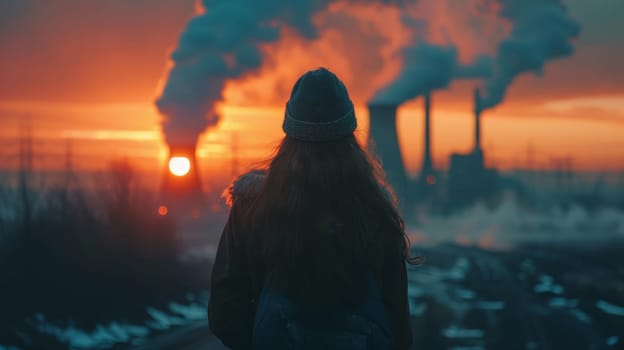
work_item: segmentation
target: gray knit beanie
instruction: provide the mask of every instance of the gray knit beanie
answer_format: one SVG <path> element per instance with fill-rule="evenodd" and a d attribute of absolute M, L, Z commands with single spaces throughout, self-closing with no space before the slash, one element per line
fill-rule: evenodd
<path fill-rule="evenodd" d="M 335 140 L 351 134 L 357 127 L 353 104 L 349 97 L 346 87 L 337 76 L 325 68 L 320 68 L 308 72 L 301 76 L 294 85 L 290 98 L 286 105 L 285 116 L 282 127 L 287 136 L 303 141 L 312 142 L 321 142 Z"/>

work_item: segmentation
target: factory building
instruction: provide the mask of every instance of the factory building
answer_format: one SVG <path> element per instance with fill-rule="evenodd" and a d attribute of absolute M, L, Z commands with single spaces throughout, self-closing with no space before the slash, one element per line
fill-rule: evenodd
<path fill-rule="evenodd" d="M 489 197 L 497 193 L 500 189 L 500 181 L 498 172 L 494 169 L 485 168 L 484 153 L 481 146 L 481 116 L 483 111 L 481 105 L 481 99 L 479 89 L 474 89 L 474 116 L 475 120 L 474 133 L 474 145 L 471 152 L 464 154 L 453 154 L 451 155 L 447 186 L 448 196 L 447 204 L 451 208 L 463 207 L 472 203 L 476 200 Z"/>
<path fill-rule="evenodd" d="M 398 106 L 389 104 L 369 104 L 370 121 L 369 148 L 381 161 L 389 182 L 394 188 L 402 208 L 408 208 L 419 201 L 435 205 L 444 202 L 444 207 L 449 209 L 458 208 L 468 205 L 480 199 L 489 197 L 497 193 L 500 189 L 499 173 L 494 169 L 485 168 L 484 153 L 481 146 L 481 115 L 483 111 L 479 89 L 474 91 L 474 116 L 475 120 L 473 149 L 465 154 L 452 154 L 450 158 L 450 166 L 444 184 L 440 171 L 435 168 L 432 155 L 431 108 L 432 100 L 430 92 L 423 95 L 424 114 L 423 161 L 420 173 L 415 181 L 410 181 L 405 170 L 398 141 L 396 126 L 396 113 Z"/>

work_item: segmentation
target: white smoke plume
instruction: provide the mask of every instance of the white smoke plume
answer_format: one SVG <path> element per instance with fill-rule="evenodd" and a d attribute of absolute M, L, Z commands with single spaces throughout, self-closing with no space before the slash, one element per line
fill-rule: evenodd
<path fill-rule="evenodd" d="M 424 214 L 417 218 L 406 216 L 407 231 L 415 245 L 432 245 L 448 242 L 458 243 L 464 245 L 477 245 L 483 248 L 498 249 L 510 248 L 518 244 L 530 242 L 593 242 L 624 239 L 624 210 L 607 207 L 590 211 L 578 205 L 573 205 L 566 210 L 557 206 L 535 209 L 527 208 L 518 203 L 513 197 L 507 196 L 496 208 L 489 208 L 480 203 L 449 216 L 429 216 Z"/>

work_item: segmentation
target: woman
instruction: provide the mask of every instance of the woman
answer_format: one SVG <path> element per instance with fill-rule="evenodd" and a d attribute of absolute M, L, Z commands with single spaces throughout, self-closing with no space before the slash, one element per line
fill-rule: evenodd
<path fill-rule="evenodd" d="M 252 348 L 252 336 L 258 303 L 267 284 L 283 292 L 294 304 L 320 311 L 359 305 L 367 296 L 369 275 L 378 289 L 383 308 L 395 349 L 407 349 L 411 343 L 405 261 L 409 259 L 407 238 L 390 189 L 384 182 L 382 170 L 359 145 L 353 134 L 356 124 L 353 105 L 344 84 L 329 70 L 322 68 L 305 73 L 295 84 L 286 107 L 283 129 L 286 135 L 266 170 L 255 170 L 239 178 L 227 191 L 231 211 L 220 241 L 213 269 L 208 313 L 211 330 L 225 345 L 234 349 Z"/>

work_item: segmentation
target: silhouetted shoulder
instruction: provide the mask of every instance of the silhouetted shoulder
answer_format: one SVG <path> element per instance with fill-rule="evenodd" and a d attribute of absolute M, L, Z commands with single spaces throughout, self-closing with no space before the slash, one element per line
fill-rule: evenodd
<path fill-rule="evenodd" d="M 252 198 L 259 193 L 260 190 L 266 176 L 266 170 L 254 169 L 236 178 L 224 191 L 222 197 L 225 198 L 227 205 L 231 206 L 236 200 L 247 198 Z"/>

